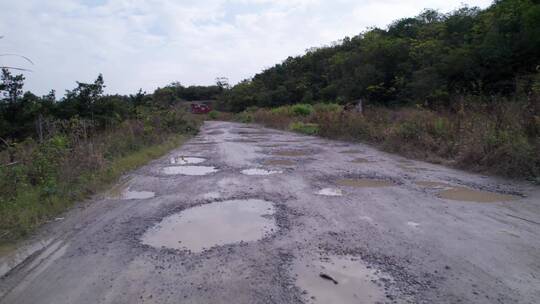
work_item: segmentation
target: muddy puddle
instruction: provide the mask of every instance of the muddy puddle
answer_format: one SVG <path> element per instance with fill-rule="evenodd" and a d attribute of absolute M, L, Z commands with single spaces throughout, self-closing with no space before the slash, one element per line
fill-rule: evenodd
<path fill-rule="evenodd" d="M 398 164 L 397 167 L 405 171 L 413 173 L 424 170 L 423 168 L 415 167 L 414 168 L 414 164 Z"/>
<path fill-rule="evenodd" d="M 166 167 L 163 169 L 163 173 L 167 175 L 183 175 L 198 176 L 205 175 L 217 172 L 219 170 L 212 166 L 191 166 L 187 165 L 185 166 L 172 166 Z"/>
<path fill-rule="evenodd" d="M 119 199 L 126 200 L 138 200 L 147 199 L 155 197 L 155 193 L 150 191 L 136 191 L 127 189 L 126 191 L 123 191 L 119 197 Z"/>
<path fill-rule="evenodd" d="M 194 164 L 198 164 L 206 161 L 206 159 L 205 158 L 195 157 L 188 157 L 180 156 L 178 157 L 173 157 L 170 159 L 170 163 L 172 164 L 181 165 Z"/>
<path fill-rule="evenodd" d="M 382 303 L 386 301 L 383 283 L 378 280 L 383 279 L 390 281 L 390 278 L 381 274 L 376 270 L 369 268 L 361 260 L 356 260 L 350 256 L 335 256 L 322 260 L 311 260 L 305 259 L 296 261 L 293 269 L 296 276 L 296 283 L 299 288 L 308 293 L 305 295 L 306 303 L 323 304 L 335 303 L 346 304 L 357 304 Z"/>
<path fill-rule="evenodd" d="M 353 160 L 350 162 L 355 163 L 368 163 L 373 162 L 369 160 L 364 158 L 357 158 Z"/>
<path fill-rule="evenodd" d="M 277 170 L 270 170 L 258 168 L 253 168 L 249 169 L 246 169 L 241 171 L 242 174 L 247 175 L 267 175 L 280 174 L 284 172 Z"/>
<path fill-rule="evenodd" d="M 277 230 L 277 226 L 273 217 L 275 210 L 272 202 L 255 199 L 247 200 L 234 200 L 212 203 L 188 209 L 165 218 L 159 223 L 145 232 L 141 239 L 143 243 L 158 248 L 162 247 L 200 252 L 211 247 L 234 243 L 256 241 Z"/>
<path fill-rule="evenodd" d="M 315 193 L 322 196 L 341 196 L 343 195 L 343 191 L 341 189 L 333 188 L 324 188 Z"/>
<path fill-rule="evenodd" d="M 377 179 L 361 178 L 350 178 L 348 179 L 340 179 L 336 181 L 336 184 L 342 186 L 361 188 L 371 188 L 384 187 L 395 186 L 396 184 L 390 181 Z"/>
<path fill-rule="evenodd" d="M 358 154 L 363 153 L 363 151 L 356 149 L 352 149 L 350 150 L 345 150 L 340 152 L 340 153 L 345 154 Z"/>
<path fill-rule="evenodd" d="M 264 160 L 263 164 L 269 166 L 282 166 L 286 167 L 288 166 L 292 166 L 296 165 L 296 162 L 294 161 L 288 160 L 274 159 Z"/>
<path fill-rule="evenodd" d="M 231 140 L 227 140 L 227 142 L 242 143 L 256 143 L 260 141 L 253 139 L 229 139 Z"/>
<path fill-rule="evenodd" d="M 150 191 L 141 191 L 131 190 L 129 187 L 129 181 L 125 181 L 121 183 L 114 186 L 108 193 L 108 197 L 112 199 L 129 200 L 136 200 L 147 199 L 155 197 L 155 193 Z"/>
<path fill-rule="evenodd" d="M 464 187 L 454 187 L 449 189 L 439 192 L 438 197 L 445 199 L 452 200 L 469 202 L 490 203 L 498 202 L 513 201 L 519 199 L 519 197 L 514 195 L 501 194 L 493 192 L 484 191 L 472 189 Z"/>
<path fill-rule="evenodd" d="M 305 150 L 279 150 L 271 152 L 273 155 L 282 156 L 288 156 L 292 157 L 299 156 L 303 156 L 310 155 L 310 152 Z"/>
<path fill-rule="evenodd" d="M 415 184 L 422 187 L 429 188 L 437 188 L 450 187 L 452 186 L 446 183 L 433 181 L 416 181 Z"/>

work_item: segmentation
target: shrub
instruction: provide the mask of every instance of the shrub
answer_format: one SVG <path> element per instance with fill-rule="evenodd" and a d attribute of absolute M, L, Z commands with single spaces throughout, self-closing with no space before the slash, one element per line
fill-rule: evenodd
<path fill-rule="evenodd" d="M 217 111 L 214 110 L 208 113 L 209 120 L 210 119 L 214 120 L 218 118 L 219 114 Z"/>
<path fill-rule="evenodd" d="M 313 106 L 309 104 L 296 104 L 291 107 L 291 109 L 292 113 L 296 116 L 309 116 L 313 111 Z"/>
<path fill-rule="evenodd" d="M 316 112 L 340 112 L 344 109 L 339 104 L 333 103 L 318 103 L 313 106 L 313 108 L 315 111 Z"/>
<path fill-rule="evenodd" d="M 317 124 L 309 123 L 298 122 L 294 122 L 290 124 L 289 128 L 292 132 L 293 131 L 309 135 L 314 135 L 318 134 L 319 130 L 319 126 Z"/>

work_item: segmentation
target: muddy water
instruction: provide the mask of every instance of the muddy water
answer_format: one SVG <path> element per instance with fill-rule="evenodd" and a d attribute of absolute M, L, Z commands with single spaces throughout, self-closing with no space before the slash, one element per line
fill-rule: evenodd
<path fill-rule="evenodd" d="M 335 256 L 325 261 L 316 260 L 312 261 L 306 259 L 297 261 L 294 266 L 294 272 L 297 274 L 296 283 L 299 288 L 307 292 L 306 303 L 319 303 L 323 304 L 336 303 L 345 304 L 360 303 L 364 304 L 373 303 L 383 303 L 385 299 L 384 287 L 380 286 L 374 282 L 382 277 L 374 270 L 366 267 L 361 261 L 355 260 L 349 256 L 339 257 Z M 326 279 L 321 277 L 322 274 Z"/>
<path fill-rule="evenodd" d="M 341 179 L 337 180 L 336 184 L 342 186 L 352 187 L 363 188 L 369 188 L 384 187 L 395 186 L 395 184 L 394 183 L 389 181 L 383 180 L 364 178 L 359 178 L 357 179 Z"/>
<path fill-rule="evenodd" d="M 143 243 L 157 248 L 163 247 L 177 249 L 186 249 L 195 252 L 201 252 L 211 247 L 234 243 L 256 241 L 277 230 L 275 220 L 272 216 L 275 210 L 271 202 L 255 199 L 249 200 L 235 200 L 213 203 L 188 209 L 165 218 L 158 224 L 147 231 L 141 238 Z"/>
<path fill-rule="evenodd" d="M 247 169 L 240 171 L 245 175 L 268 175 L 279 174 L 283 172 L 281 171 L 275 170 L 271 170 L 256 168 L 250 168 L 252 169 Z"/>
<path fill-rule="evenodd" d="M 447 187 L 451 187 L 451 185 L 447 184 L 447 183 L 431 181 L 416 181 L 415 184 L 422 187 L 431 188 Z"/>
<path fill-rule="evenodd" d="M 342 190 L 341 189 L 333 188 L 324 188 L 320 190 L 316 193 L 316 194 L 324 196 L 342 196 L 343 194 Z"/>
<path fill-rule="evenodd" d="M 284 156 L 292 156 L 290 157 L 299 156 L 304 156 L 309 155 L 309 153 L 308 151 L 300 150 L 279 150 L 277 151 L 273 151 L 272 153 L 273 155 Z"/>
<path fill-rule="evenodd" d="M 346 154 L 356 154 L 363 153 L 363 151 L 355 149 L 351 149 L 353 150 L 348 150 L 342 151 L 339 153 Z"/>
<path fill-rule="evenodd" d="M 444 199 L 452 200 L 470 202 L 476 202 L 485 203 L 498 202 L 511 201 L 519 199 L 518 196 L 502 194 L 491 192 L 476 190 L 464 187 L 456 187 L 442 191 L 437 196 Z"/>
<path fill-rule="evenodd" d="M 353 163 L 367 163 L 371 162 L 367 159 L 363 158 L 358 158 L 351 161 Z"/>
<path fill-rule="evenodd" d="M 170 159 L 170 163 L 173 164 L 181 165 L 194 164 L 198 164 L 203 162 L 207 160 L 206 159 L 198 157 L 188 157 L 180 156 L 178 157 L 174 157 Z"/>
<path fill-rule="evenodd" d="M 296 162 L 289 160 L 271 159 L 270 160 L 266 160 L 262 163 L 265 165 L 270 166 L 292 166 L 296 165 Z"/>
<path fill-rule="evenodd" d="M 163 173 L 169 175 L 183 175 L 198 176 L 205 175 L 217 172 L 218 171 L 215 167 L 211 166 L 171 166 L 163 168 Z"/>

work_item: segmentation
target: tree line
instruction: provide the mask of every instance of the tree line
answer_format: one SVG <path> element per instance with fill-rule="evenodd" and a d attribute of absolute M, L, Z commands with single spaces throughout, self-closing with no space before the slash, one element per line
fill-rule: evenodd
<path fill-rule="evenodd" d="M 118 124 L 128 119 L 137 117 L 143 111 L 152 111 L 152 109 L 165 109 L 185 100 L 205 100 L 218 98 L 224 88 L 218 85 L 206 86 L 192 86 L 186 87 L 177 82 L 155 90 L 151 95 L 141 90 L 134 94 L 126 95 L 110 95 L 104 94 L 105 85 L 103 76 L 99 75 L 96 80 L 90 83 L 77 82 L 74 89 L 66 91 L 63 97 L 57 99 L 55 90 L 44 96 L 38 96 L 28 91 L 24 92 L 23 88 L 25 79 L 23 75 L 15 75 L 8 69 L 4 68 L 1 75 L 0 88 L 1 95 L 0 102 L 0 137 L 5 144 L 0 143 L 0 150 L 6 147 L 5 143 L 19 141 L 29 137 L 39 139 L 42 134 L 44 125 L 51 121 L 68 121 L 74 118 L 88 121 L 94 130 L 104 129 Z"/>
<path fill-rule="evenodd" d="M 347 37 L 331 46 L 308 49 L 304 55 L 289 58 L 247 80 L 242 81 L 224 94 L 222 108 L 234 111 L 241 111 L 251 106 L 272 107 L 296 103 L 333 102 L 343 104 L 359 99 L 375 104 L 385 105 L 420 104 L 431 107 L 450 107 L 458 96 L 473 96 L 487 100 L 493 96 L 524 96 L 540 89 L 540 2 L 531 0 L 498 0 L 484 10 L 474 7 L 463 7 L 447 14 L 432 10 L 426 10 L 415 17 L 397 20 L 384 29 L 373 28 L 351 38 Z"/>

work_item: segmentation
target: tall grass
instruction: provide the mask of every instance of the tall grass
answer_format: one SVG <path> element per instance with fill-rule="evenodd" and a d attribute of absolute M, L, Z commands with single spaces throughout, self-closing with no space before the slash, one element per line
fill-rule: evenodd
<path fill-rule="evenodd" d="M 181 144 L 185 138 L 196 132 L 198 124 L 183 111 L 173 109 L 154 113 L 141 113 L 137 119 L 128 120 L 106 130 L 96 130 L 88 129 L 89 123 L 75 118 L 68 122 L 57 122 L 62 128 L 57 128 L 44 142 L 38 143 L 30 139 L 0 152 L 0 198 L 0 243 L 18 238 L 30 232 L 36 227 L 63 211 L 75 202 L 101 190 L 124 173 L 135 168 Z"/>
<path fill-rule="evenodd" d="M 438 163 L 444 163 L 471 170 L 518 178 L 531 179 L 540 182 L 540 97 L 531 98 L 525 102 L 502 100 L 494 100 L 489 103 L 484 103 L 474 99 L 464 100 L 457 104 L 456 108 L 436 111 L 419 107 L 406 107 L 394 109 L 382 107 L 368 107 L 363 114 L 359 114 L 345 111 L 339 106 L 334 104 L 319 104 L 312 107 L 313 111 L 308 115 L 295 115 L 290 105 L 276 109 L 259 109 L 250 113 L 252 120 L 270 127 L 291 130 L 311 134 L 315 132 L 306 132 L 306 126 L 316 127 L 316 134 L 329 138 L 373 143 L 387 151 L 398 153 L 406 156 Z"/>

